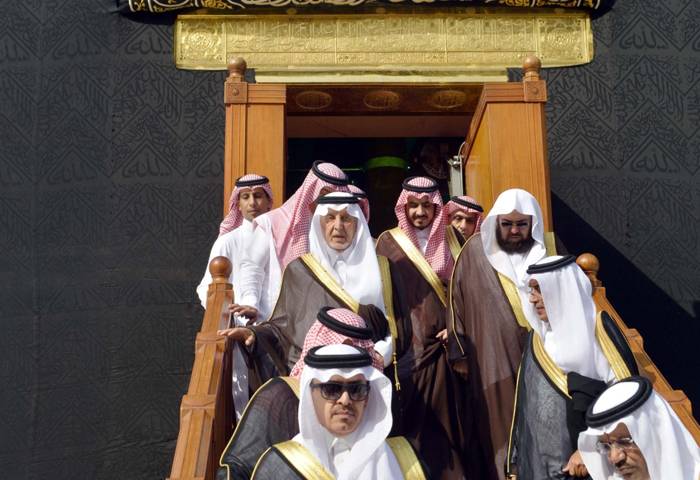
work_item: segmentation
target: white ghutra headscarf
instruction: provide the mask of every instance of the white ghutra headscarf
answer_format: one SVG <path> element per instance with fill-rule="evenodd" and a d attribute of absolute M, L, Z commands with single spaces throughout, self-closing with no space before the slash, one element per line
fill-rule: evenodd
<path fill-rule="evenodd" d="M 668 403 L 659 394 L 652 390 L 648 398 L 636 408 L 629 408 L 621 416 L 611 415 L 612 421 L 599 427 L 590 427 L 579 435 L 578 447 L 585 465 L 593 480 L 608 480 L 621 478 L 607 458 L 596 450 L 596 442 L 601 435 L 612 432 L 621 422 L 626 426 L 645 459 L 651 480 L 697 480 L 700 476 L 700 450 L 696 442 Z M 636 377 L 631 377 L 615 384 L 605 390 L 591 406 L 587 418 L 592 414 L 601 415 L 635 401 L 634 397 L 638 396 L 645 382 L 636 381 Z"/>
<path fill-rule="evenodd" d="M 391 381 L 377 369 L 371 366 L 348 368 L 320 368 L 306 365 L 300 378 L 300 400 L 298 414 L 300 432 L 292 439 L 308 449 L 329 472 L 334 472 L 338 480 L 374 479 L 379 480 L 404 478 L 400 467 L 393 453 L 385 441 L 392 427 L 391 399 L 392 391 Z M 362 374 L 370 384 L 370 391 L 360 426 L 345 439 L 351 444 L 350 452 L 336 472 L 331 459 L 331 448 L 335 437 L 319 423 L 314 408 L 310 385 L 313 379 L 327 383 L 335 374 L 347 379 Z M 356 347 L 343 344 L 324 346 L 314 352 L 317 356 L 330 355 L 336 356 L 355 355 L 359 352 Z"/>
<path fill-rule="evenodd" d="M 520 292 L 523 305 L 527 303 L 527 287 L 525 279 L 527 267 L 535 263 L 546 256 L 546 250 L 544 240 L 544 231 L 542 211 L 535 197 L 527 191 L 520 189 L 511 189 L 503 192 L 499 195 L 490 211 L 482 223 L 480 232 L 484 251 L 491 266 L 514 282 Z M 532 216 L 531 233 L 534 243 L 530 251 L 525 254 L 509 254 L 502 250 L 498 243 L 496 229 L 498 215 L 504 215 L 512 213 L 513 211 Z"/>
<path fill-rule="evenodd" d="M 309 236 L 309 251 L 349 294 L 360 304 L 373 304 L 384 313 L 386 313 L 383 297 L 380 271 L 373 240 L 366 219 L 359 206 L 356 198 L 346 193 L 336 192 L 323 196 L 340 202 L 346 197 L 349 203 L 318 204 L 313 214 Z M 349 247 L 341 252 L 332 249 L 326 242 L 321 224 L 321 217 L 325 216 L 331 209 L 335 211 L 346 209 L 347 213 L 357 220 L 357 226 L 353 240 Z"/>
<path fill-rule="evenodd" d="M 592 295 L 592 288 L 590 280 L 575 262 L 573 257 L 551 256 L 538 261 L 535 266 L 544 267 L 565 260 L 571 260 L 568 264 L 548 271 L 530 274 L 526 280 L 533 279 L 538 282 L 549 322 L 540 320 L 533 304 L 529 302 L 523 306 L 524 313 L 533 330 L 542 338 L 545 349 L 549 355 L 565 373 L 573 372 L 607 382 L 614 379 L 614 375 L 607 359 L 604 355 L 595 336 L 596 310 Z"/>

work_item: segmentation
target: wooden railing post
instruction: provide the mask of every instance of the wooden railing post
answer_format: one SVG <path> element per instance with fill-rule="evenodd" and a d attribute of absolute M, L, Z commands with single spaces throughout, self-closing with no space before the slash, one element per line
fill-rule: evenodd
<path fill-rule="evenodd" d="M 466 159 L 464 183 L 468 194 L 480 201 L 486 211 L 490 210 L 496 198 L 501 192 L 510 188 L 522 188 L 533 194 L 540 204 L 544 218 L 544 228 L 546 232 L 553 231 L 549 181 L 549 163 L 547 159 L 547 132 L 545 122 L 544 106 L 547 101 L 547 84 L 540 77 L 541 62 L 537 57 L 529 56 L 523 61 L 523 82 L 485 83 L 472 118 L 462 154 Z"/>
<path fill-rule="evenodd" d="M 264 84 L 248 83 L 245 79 L 247 64 L 243 58 L 238 57 L 229 61 L 228 68 L 229 74 L 224 86 L 225 124 L 224 167 L 224 216 L 228 210 L 228 201 L 236 179 L 247 173 L 255 173 L 267 176 L 271 184 L 276 206 L 283 201 L 285 170 L 285 146 L 286 86 L 282 84 Z"/>
<path fill-rule="evenodd" d="M 598 277 L 600 266 L 599 259 L 594 255 L 587 252 L 577 257 L 577 263 L 590 279 L 593 289 L 593 296 L 597 310 L 603 310 L 609 313 L 625 336 L 635 357 L 641 374 L 648 378 L 653 384 L 655 390 L 666 399 L 694 438 L 696 442 L 700 444 L 700 427 L 692 414 L 692 405 L 683 391 L 673 389 L 644 349 L 643 339 L 637 330 L 628 327 L 606 297 L 605 289 Z"/>
<path fill-rule="evenodd" d="M 168 480 L 210 480 L 214 478 L 218 462 L 218 458 L 231 432 L 232 407 L 231 390 L 231 369 L 230 353 L 226 338 L 217 335 L 217 331 L 228 324 L 229 309 L 233 296 L 232 286 L 229 282 L 231 271 L 231 262 L 225 257 L 216 257 L 210 262 L 209 269 L 213 279 L 208 289 L 206 310 L 200 331 L 197 335 L 195 345 L 195 358 L 187 394 L 183 396 L 180 411 L 180 427 L 170 476 Z"/>
<path fill-rule="evenodd" d="M 467 194 L 474 196 L 488 212 L 499 193 L 510 188 L 522 188 L 532 193 L 537 199 L 542 209 L 545 231 L 553 231 L 551 209 L 544 106 L 547 100 L 546 82 L 539 77 L 541 62 L 536 56 L 530 56 L 524 59 L 523 67 L 524 77 L 522 82 L 494 83 L 485 84 L 471 122 L 462 154 L 467 159 L 465 167 L 465 182 Z"/>

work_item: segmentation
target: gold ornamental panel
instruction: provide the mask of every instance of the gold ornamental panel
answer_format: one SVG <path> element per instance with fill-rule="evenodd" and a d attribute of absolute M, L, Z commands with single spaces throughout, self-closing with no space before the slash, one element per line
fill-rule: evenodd
<path fill-rule="evenodd" d="M 184 69 L 225 69 L 229 58 L 240 56 L 245 58 L 249 68 L 255 68 L 257 81 L 294 83 L 333 82 L 403 82 L 432 81 L 455 82 L 503 80 L 506 68 L 520 67 L 525 56 L 533 53 L 541 59 L 544 68 L 584 64 L 593 60 L 593 49 L 590 19 L 587 13 L 562 11 L 517 12 L 469 9 L 433 9 L 428 12 L 290 15 L 217 15 L 197 14 L 177 16 L 175 32 L 175 54 L 177 67 Z"/>

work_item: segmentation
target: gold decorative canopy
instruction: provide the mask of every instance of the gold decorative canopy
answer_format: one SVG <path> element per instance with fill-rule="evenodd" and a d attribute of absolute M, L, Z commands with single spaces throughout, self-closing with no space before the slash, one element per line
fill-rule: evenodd
<path fill-rule="evenodd" d="M 479 82 L 505 80 L 506 68 L 521 66 L 523 58 L 529 54 L 537 54 L 546 68 L 589 63 L 593 57 L 592 35 L 589 14 L 579 11 L 554 10 L 524 11 L 434 7 L 430 9 L 387 13 L 381 8 L 372 13 L 333 14 L 179 15 L 175 25 L 175 58 L 177 67 L 184 69 L 225 69 L 229 58 L 242 55 L 255 70 L 257 81 L 294 83 L 335 82 Z"/>

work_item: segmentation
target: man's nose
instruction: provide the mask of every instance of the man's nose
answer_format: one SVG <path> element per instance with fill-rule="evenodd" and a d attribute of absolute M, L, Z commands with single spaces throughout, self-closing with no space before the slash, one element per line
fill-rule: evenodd
<path fill-rule="evenodd" d="M 608 455 L 610 462 L 615 465 L 624 460 L 626 456 L 624 449 L 618 448 L 612 444 L 610 452 Z"/>
<path fill-rule="evenodd" d="M 516 224 L 512 224 L 514 225 L 511 225 L 510 230 L 511 233 L 519 233 L 520 229 L 519 228 Z"/>
<path fill-rule="evenodd" d="M 343 405 L 349 405 L 351 402 L 351 400 L 348 392 L 347 391 L 343 391 L 341 396 L 338 400 L 338 404 L 339 403 Z"/>

